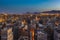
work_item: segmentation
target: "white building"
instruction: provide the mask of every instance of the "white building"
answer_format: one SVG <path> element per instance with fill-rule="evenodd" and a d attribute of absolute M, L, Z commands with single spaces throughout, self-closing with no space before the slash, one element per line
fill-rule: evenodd
<path fill-rule="evenodd" d="M 37 40 L 47 40 L 47 34 L 41 31 L 37 31 Z"/>

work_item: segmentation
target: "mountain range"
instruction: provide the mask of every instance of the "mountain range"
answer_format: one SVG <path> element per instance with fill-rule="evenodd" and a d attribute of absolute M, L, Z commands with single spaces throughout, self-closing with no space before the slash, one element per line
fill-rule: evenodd
<path fill-rule="evenodd" d="M 60 13 L 60 10 L 52 10 L 50 11 L 46 11 L 40 13 Z"/>

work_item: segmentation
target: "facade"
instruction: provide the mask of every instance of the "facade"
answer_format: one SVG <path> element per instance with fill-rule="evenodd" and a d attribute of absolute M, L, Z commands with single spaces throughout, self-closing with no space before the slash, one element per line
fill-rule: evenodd
<path fill-rule="evenodd" d="M 28 36 L 22 36 L 17 40 L 29 40 Z"/>
<path fill-rule="evenodd" d="M 37 40 L 47 40 L 47 34 L 41 31 L 37 31 Z"/>
<path fill-rule="evenodd" d="M 23 27 L 19 29 L 20 34 L 20 38 L 19 36 L 18 40 L 29 40 L 29 36 L 28 38 L 29 34 L 28 31 L 28 27 L 29 26 L 25 25 Z"/>
<path fill-rule="evenodd" d="M 54 32 L 54 40 L 60 40 L 60 30 L 59 29 L 55 29 Z"/>
<path fill-rule="evenodd" d="M 1 40 L 13 40 L 13 35 L 12 28 L 5 28 L 1 29 Z"/>

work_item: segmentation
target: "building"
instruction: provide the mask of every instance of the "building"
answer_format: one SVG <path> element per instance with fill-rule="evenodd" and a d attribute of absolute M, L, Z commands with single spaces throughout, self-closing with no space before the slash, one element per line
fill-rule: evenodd
<path fill-rule="evenodd" d="M 37 40 L 47 40 L 47 33 L 46 33 L 42 31 L 37 31 Z"/>
<path fill-rule="evenodd" d="M 13 35 L 12 28 L 8 27 L 10 28 L 6 27 L 2 29 L 1 30 L 1 40 L 13 40 Z"/>
<path fill-rule="evenodd" d="M 54 30 L 54 40 L 60 40 L 60 26 Z"/>
<path fill-rule="evenodd" d="M 28 29 L 28 25 L 25 25 L 25 26 L 19 29 L 20 34 L 20 38 L 19 36 L 18 40 L 29 40 L 29 36 Z"/>

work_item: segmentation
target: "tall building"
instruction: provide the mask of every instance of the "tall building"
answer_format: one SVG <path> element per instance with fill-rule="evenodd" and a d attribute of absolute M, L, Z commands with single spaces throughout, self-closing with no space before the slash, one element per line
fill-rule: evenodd
<path fill-rule="evenodd" d="M 1 40 L 13 40 L 13 35 L 12 28 L 4 27 L 6 28 L 1 29 Z"/>
<path fill-rule="evenodd" d="M 46 27 L 41 24 L 37 25 L 37 26 L 35 34 L 36 37 L 34 38 L 37 40 L 47 40 L 47 34 L 44 30 L 45 28 Z"/>
<path fill-rule="evenodd" d="M 23 28 L 19 29 L 20 34 L 20 38 L 19 36 L 18 40 L 29 40 L 29 38 L 28 35 L 29 37 L 28 31 L 28 27 L 27 29 L 28 25 L 25 25 Z"/>
<path fill-rule="evenodd" d="M 14 40 L 18 40 L 19 36 L 20 36 L 19 33 L 19 28 L 17 26 L 13 26 L 13 38 Z"/>
<path fill-rule="evenodd" d="M 41 31 L 37 31 L 37 40 L 47 40 L 47 34 Z"/>
<path fill-rule="evenodd" d="M 60 26 L 54 30 L 54 40 L 60 40 Z"/>

